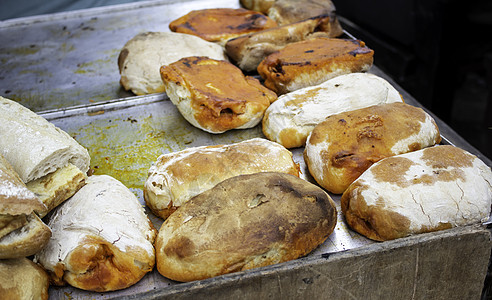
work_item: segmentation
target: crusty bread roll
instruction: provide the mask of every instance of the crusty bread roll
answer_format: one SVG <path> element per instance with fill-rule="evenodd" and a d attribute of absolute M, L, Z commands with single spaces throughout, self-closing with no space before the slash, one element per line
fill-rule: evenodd
<path fill-rule="evenodd" d="M 49 278 L 46 272 L 40 267 L 27 258 L 0 260 L 0 294 L 2 299 L 32 299 L 47 300 L 49 297 L 48 288 L 49 290 Z"/>
<path fill-rule="evenodd" d="M 277 26 L 277 23 L 266 16 L 258 12 L 241 8 L 213 8 L 207 9 L 194 10 L 169 23 L 169 28 L 172 32 L 176 32 L 194 35 L 198 36 L 205 40 L 212 42 L 216 42 L 223 46 L 230 39 L 241 35 L 259 31 Z"/>
<path fill-rule="evenodd" d="M 262 13 L 267 14 L 270 7 L 274 4 L 276 0 L 240 0 L 241 5 L 246 8 L 252 10 L 262 12 Z"/>
<path fill-rule="evenodd" d="M 159 72 L 160 67 L 176 61 L 184 57 L 193 56 L 205 56 L 220 60 L 227 60 L 223 47 L 214 43 L 206 41 L 194 35 L 171 32 L 144 32 L 136 35 L 126 43 L 119 54 L 118 61 L 119 71 L 121 75 L 120 84 L 127 90 L 131 90 L 134 94 L 139 95 L 164 92 L 165 90 Z"/>
<path fill-rule="evenodd" d="M 9 162 L 25 183 L 37 179 L 66 166 L 69 162 L 76 166 L 83 172 L 87 172 L 89 168 L 90 158 L 87 150 L 64 131 L 56 127 L 45 119 L 15 101 L 0 97 L 0 117 L 3 121 L 0 127 L 0 135 L 2 138 L 0 141 L 0 152 Z"/>
<path fill-rule="evenodd" d="M 306 255 L 326 240 L 333 231 L 337 218 L 335 205 L 331 198 L 319 187 L 295 176 L 282 173 L 270 173 L 266 172 L 233 177 L 223 181 L 211 189 L 196 196 L 182 206 L 164 222 L 156 239 L 156 263 L 158 271 L 164 276 L 177 281 L 186 281 L 199 280 L 223 274 L 265 266 L 291 260 Z"/>
<path fill-rule="evenodd" d="M 156 232 L 135 195 L 119 181 L 107 175 L 93 175 L 88 178 L 87 184 L 83 187 L 71 198 L 55 209 L 48 223 L 53 232 L 53 236 L 46 247 L 35 256 L 35 261 L 41 264 L 50 274 L 55 284 L 62 284 L 67 283 L 80 289 L 101 292 L 121 289 L 131 286 L 140 280 L 147 272 L 151 271 L 155 263 L 155 252 L 153 246 Z"/>
<path fill-rule="evenodd" d="M 374 164 L 355 181 L 343 194 L 341 200 L 342 209 L 345 219 L 351 228 L 371 239 L 380 241 L 394 239 L 418 233 L 434 231 L 459 226 L 469 225 L 486 221 L 489 217 L 492 203 L 492 173 L 490 168 L 477 157 L 457 147 L 446 145 L 440 145 L 409 153 L 386 158 Z"/>
<path fill-rule="evenodd" d="M 294 23 L 272 28 L 231 39 L 226 43 L 225 47 L 227 54 L 235 63 L 238 67 L 247 72 L 255 71 L 262 60 L 272 53 L 283 48 L 288 44 L 305 40 L 311 38 L 322 36 L 327 37 L 337 37 L 336 33 L 332 32 L 329 23 L 330 19 L 327 15 L 322 15 Z"/>
<path fill-rule="evenodd" d="M 27 223 L 21 227 L 0 238 L 0 259 L 20 258 L 33 255 L 45 247 L 49 241 L 52 234 L 50 228 L 34 213 L 32 213 L 27 216 Z"/>
<path fill-rule="evenodd" d="M 368 48 L 363 41 L 332 38 L 319 37 L 290 44 L 266 57 L 257 67 L 258 72 L 264 80 L 264 85 L 274 91 L 279 95 L 302 88 L 319 84 L 325 81 L 340 75 L 357 72 L 363 72 L 367 71 L 372 67 L 374 51 Z"/>
<path fill-rule="evenodd" d="M 229 62 L 217 60 L 205 57 L 187 57 L 168 65 L 161 67 L 160 71 L 167 95 L 185 119 L 194 126 L 210 133 L 221 133 L 233 129 L 242 129 L 254 127 L 260 122 L 267 107 L 277 99 L 277 95 L 262 85 L 256 78 L 244 75 L 241 70 Z"/>
<path fill-rule="evenodd" d="M 154 214 L 165 219 L 179 207 L 194 196 L 212 187 L 223 180 L 234 176 L 259 172 L 280 172 L 299 176 L 299 167 L 294 161 L 291 152 L 279 144 L 260 138 L 255 138 L 249 140 L 227 145 L 205 146 L 190 148 L 180 151 L 161 155 L 149 170 L 147 179 L 144 185 L 144 195 L 145 201 Z"/>
<path fill-rule="evenodd" d="M 310 173 L 321 186 L 333 193 L 341 193 L 372 164 L 386 157 L 417 150 L 439 143 L 441 139 L 438 128 L 433 118 L 422 109 L 403 103 L 397 102 L 377 105 L 337 114 L 330 116 L 316 126 L 307 140 L 304 152 L 304 158 Z"/>
<path fill-rule="evenodd" d="M 337 36 L 342 34 L 342 28 L 337 19 L 335 6 L 331 0 L 276 0 L 268 10 L 268 16 L 280 25 L 290 24 L 296 22 L 320 15 L 326 15 L 330 17 L 332 30 L 338 32 Z"/>
<path fill-rule="evenodd" d="M 291 148 L 304 146 L 307 138 L 315 126 L 330 115 L 384 103 L 402 102 L 401 96 L 397 90 L 383 78 L 367 73 L 351 73 L 349 74 L 341 75 L 315 86 L 303 88 L 280 96 L 274 103 L 267 108 L 262 123 L 263 132 L 268 139 L 281 144 L 287 148 Z"/>
<path fill-rule="evenodd" d="M 89 169 L 90 157 L 87 150 L 68 134 L 55 126 L 42 117 L 14 101 L 0 97 L 0 119 L 4 120 L 4 124 L 0 128 L 0 151 L 18 174 L 22 180 L 40 199 L 46 206 L 46 211 L 36 210 L 40 216 L 44 216 L 52 209 L 67 199 L 85 184 L 86 173 Z"/>

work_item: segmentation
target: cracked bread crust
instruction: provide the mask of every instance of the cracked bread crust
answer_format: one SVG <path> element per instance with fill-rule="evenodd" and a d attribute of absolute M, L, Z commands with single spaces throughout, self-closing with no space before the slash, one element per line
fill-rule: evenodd
<path fill-rule="evenodd" d="M 258 65 L 257 70 L 260 75 L 264 80 L 264 85 L 278 94 L 284 94 L 302 88 L 319 84 L 325 81 L 340 75 L 357 72 L 366 72 L 372 67 L 374 51 L 366 46 L 364 42 L 357 40 L 350 40 L 334 38 L 319 37 L 299 42 L 289 44 L 283 48 L 269 55 Z"/>
<path fill-rule="evenodd" d="M 53 233 L 52 237 L 44 249 L 36 254 L 35 258 L 49 273 L 55 283 L 60 285 L 66 282 L 75 287 L 86 290 L 103 292 L 122 289 L 131 286 L 140 280 L 146 273 L 151 271 L 155 263 L 155 254 L 153 243 L 156 233 L 154 228 L 144 211 L 142 206 L 134 194 L 120 182 L 108 175 L 94 175 L 87 178 L 87 184 L 83 187 L 71 198 L 55 209 L 48 223 Z"/>
<path fill-rule="evenodd" d="M 489 218 L 492 200 L 492 174 L 491 169 L 475 156 L 457 147 L 446 145 L 440 145 L 413 152 L 386 158 L 373 165 L 348 187 L 342 196 L 341 201 L 341 207 L 346 221 L 351 228 L 371 239 L 381 241 L 399 238 L 414 234 L 440 230 L 458 226 L 463 226 L 483 222 Z"/>

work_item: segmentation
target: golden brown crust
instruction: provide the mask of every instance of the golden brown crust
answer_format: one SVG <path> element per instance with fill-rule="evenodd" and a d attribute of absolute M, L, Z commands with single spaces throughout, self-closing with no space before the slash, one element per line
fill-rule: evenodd
<path fill-rule="evenodd" d="M 372 66 L 374 51 L 365 46 L 364 42 L 357 40 L 350 40 L 320 37 L 290 44 L 280 50 L 273 53 L 266 57 L 258 66 L 257 71 L 265 81 L 264 85 L 279 94 L 283 94 L 304 87 L 315 85 L 339 75 L 356 72 L 366 71 Z"/>
<path fill-rule="evenodd" d="M 262 86 L 258 80 L 252 77 L 244 76 L 241 70 L 229 62 L 216 60 L 206 57 L 187 57 L 166 66 L 162 66 L 160 70 L 161 76 L 169 96 L 173 102 L 187 120 L 191 119 L 203 129 L 213 133 L 219 133 L 240 127 L 250 123 L 252 118 L 259 116 L 258 123 L 266 109 L 277 97 L 275 93 Z M 178 96 L 173 96 L 171 89 L 183 87 L 191 94 L 183 99 Z"/>
<path fill-rule="evenodd" d="M 329 16 L 331 20 L 328 24 L 336 35 L 333 36 L 340 36 L 343 31 L 338 21 L 334 4 L 331 0 L 276 0 L 274 4 L 270 8 L 267 15 L 274 20 L 280 25 L 290 24 L 296 22 L 321 15 L 325 15 Z"/>
<path fill-rule="evenodd" d="M 267 14 L 270 8 L 275 2 L 275 0 L 240 0 L 241 5 L 246 8 L 252 10 L 261 12 Z"/>
<path fill-rule="evenodd" d="M 185 204 L 174 214 L 169 217 L 163 225 L 156 240 L 156 255 L 158 271 L 164 276 L 179 281 L 197 280 L 282 262 L 298 258 L 310 252 L 326 240 L 335 227 L 337 217 L 335 205 L 327 193 L 317 186 L 292 175 L 277 173 L 257 173 L 248 175 L 242 175 L 225 180 L 213 188 L 198 195 Z"/>
<path fill-rule="evenodd" d="M 333 115 L 315 127 L 310 137 L 304 153 L 305 160 L 311 173 L 319 184 L 333 193 L 341 193 L 361 174 L 374 163 L 386 157 L 420 149 L 440 142 L 439 131 L 434 121 L 426 126 L 426 135 L 420 132 L 429 117 L 423 110 L 404 103 L 390 103 L 365 108 Z M 402 150 L 394 150 L 395 145 L 413 136 L 423 135 L 415 141 L 401 146 Z"/>
<path fill-rule="evenodd" d="M 0 294 L 3 299 L 36 299 L 47 300 L 49 297 L 48 291 L 49 287 L 49 278 L 45 271 L 40 267 L 27 258 L 21 258 L 17 259 L 0 260 Z"/>
<path fill-rule="evenodd" d="M 276 22 L 272 20 L 268 17 L 258 12 L 241 8 L 237 9 L 229 8 L 217 8 L 211 9 L 194 10 L 168 24 L 171 31 L 195 35 L 212 42 L 220 42 L 224 44 L 227 40 L 241 35 L 259 31 L 277 26 Z"/>

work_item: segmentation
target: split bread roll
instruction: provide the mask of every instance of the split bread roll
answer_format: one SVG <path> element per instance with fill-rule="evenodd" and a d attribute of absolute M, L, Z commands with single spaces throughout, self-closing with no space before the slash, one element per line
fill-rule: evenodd
<path fill-rule="evenodd" d="M 264 80 L 264 85 L 275 92 L 279 95 L 294 91 L 302 88 L 319 84 L 334 77 L 349 73 L 362 72 L 366 72 L 372 67 L 374 51 L 366 46 L 364 42 L 357 40 L 320 37 L 289 44 L 283 48 L 269 55 L 258 65 L 257 70 L 260 75 Z"/>
<path fill-rule="evenodd" d="M 296 259 L 309 253 L 325 241 L 333 231 L 337 218 L 337 214 L 334 202 L 320 187 L 292 175 L 280 173 L 256 173 L 233 177 L 223 181 L 211 189 L 196 196 L 182 206 L 162 224 L 156 242 L 156 263 L 159 273 L 168 278 L 179 281 L 191 281 L 283 262 Z"/>
<path fill-rule="evenodd" d="M 172 32 L 176 32 L 195 35 L 207 41 L 215 42 L 223 46 L 230 39 L 246 34 L 278 26 L 276 22 L 261 13 L 243 8 L 213 8 L 207 9 L 194 10 L 169 23 L 169 28 Z"/>
<path fill-rule="evenodd" d="M 260 172 L 280 172 L 299 176 L 299 166 L 295 163 L 291 152 L 278 144 L 259 137 L 245 141 L 227 145 L 204 146 L 186 149 L 181 151 L 161 155 L 149 170 L 147 179 L 144 185 L 144 198 L 147 205 L 155 215 L 165 219 L 192 197 L 211 188 L 220 182 L 228 178 L 243 174 L 248 174 Z"/>
<path fill-rule="evenodd" d="M 47 300 L 49 297 L 49 277 L 45 271 L 40 267 L 27 258 L 0 260 L 0 294 L 2 299 L 32 299 Z"/>
<path fill-rule="evenodd" d="M 120 53 L 118 59 L 118 65 L 121 76 L 120 82 L 125 90 L 130 90 L 137 95 L 142 95 L 154 93 L 160 93 L 165 91 L 159 72 L 160 67 L 176 61 L 184 57 L 193 56 L 205 56 L 220 60 L 228 60 L 223 47 L 215 43 L 206 41 L 194 35 L 171 32 L 144 32 L 136 35 L 125 44 Z"/>
<path fill-rule="evenodd" d="M 255 77 L 245 76 L 239 68 L 229 62 L 203 57 L 187 57 L 166 66 L 162 66 L 160 71 L 167 95 L 185 119 L 194 126 L 210 133 L 222 133 L 229 130 L 252 128 L 261 122 L 264 112 L 271 103 L 277 99 L 277 95 L 262 85 Z"/>
<path fill-rule="evenodd" d="M 304 88 L 282 95 L 266 109 L 262 124 L 263 133 L 268 139 L 281 144 L 287 148 L 304 147 L 307 138 L 316 125 L 324 121 L 326 117 L 339 113 L 385 103 L 402 102 L 402 98 L 398 91 L 384 79 L 375 75 L 367 73 L 350 73 L 352 74 L 341 75 L 315 86 Z"/>
<path fill-rule="evenodd" d="M 403 237 L 413 234 L 428 232 L 483 222 L 489 218 L 492 200 L 492 173 L 490 168 L 477 157 L 457 147 L 446 145 L 440 145 L 409 153 L 386 158 L 374 164 L 355 181 L 343 194 L 341 200 L 341 206 L 346 221 L 351 228 L 371 239 L 379 241 L 389 240 Z"/>
<path fill-rule="evenodd" d="M 86 173 L 89 168 L 90 158 L 88 151 L 68 134 L 45 119 L 15 101 L 0 97 L 0 117 L 3 121 L 0 131 L 0 152 L 12 166 L 26 185 L 33 189 L 47 207 L 47 211 L 37 211 L 41 217 L 75 193 L 85 183 Z M 44 188 L 49 185 L 48 189 Z"/>
<path fill-rule="evenodd" d="M 330 19 L 327 15 L 322 15 L 294 23 L 272 28 L 231 39 L 226 43 L 225 48 L 227 54 L 235 63 L 241 69 L 247 72 L 256 71 L 257 67 L 265 57 L 289 44 L 320 36 L 329 37 L 337 37 L 339 32 L 333 33 L 329 25 Z"/>
<path fill-rule="evenodd" d="M 107 175 L 92 175 L 87 180 L 87 184 L 83 187 L 71 198 L 55 209 L 48 223 L 53 232 L 53 236 L 46 247 L 35 256 L 35 261 L 41 264 L 49 273 L 55 284 L 61 285 L 67 283 L 79 289 L 102 292 L 123 289 L 136 283 L 147 273 L 152 270 L 155 263 L 155 252 L 153 246 L 156 233 L 142 206 L 136 197 L 130 190 L 117 180 Z"/>
<path fill-rule="evenodd" d="M 330 192 L 337 194 L 343 193 L 350 184 L 374 163 L 386 157 L 417 150 L 437 144 L 441 141 L 439 130 L 433 118 L 422 109 L 407 104 L 395 102 L 377 105 L 333 115 L 316 126 L 307 140 L 304 152 L 304 158 L 310 173 L 319 184 Z"/>

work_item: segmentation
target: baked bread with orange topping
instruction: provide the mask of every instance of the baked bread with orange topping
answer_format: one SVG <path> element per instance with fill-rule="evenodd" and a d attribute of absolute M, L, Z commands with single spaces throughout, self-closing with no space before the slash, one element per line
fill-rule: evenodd
<path fill-rule="evenodd" d="M 307 140 L 304 152 L 304 157 L 310 173 L 319 184 L 330 192 L 338 194 L 343 192 L 349 185 L 374 163 L 386 157 L 418 150 L 439 143 L 441 139 L 438 128 L 433 118 L 422 109 L 400 102 L 377 105 L 332 115 L 315 127 Z"/>
<path fill-rule="evenodd" d="M 194 10 L 183 16 L 173 21 L 169 24 L 170 31 L 189 34 L 198 36 L 205 40 L 212 42 L 216 42 L 223 45 L 230 39 L 242 35 L 263 30 L 277 26 L 277 23 L 263 14 L 258 12 L 241 8 L 236 9 L 232 8 L 214 8 L 208 9 Z"/>
<path fill-rule="evenodd" d="M 261 61 L 267 56 L 274 52 L 283 48 L 288 44 L 293 43 L 320 36 L 329 37 L 336 37 L 338 33 L 331 30 L 330 19 L 327 15 L 322 15 L 294 23 L 281 26 L 241 36 L 230 40 L 226 43 L 225 48 L 228 56 L 243 70 L 248 72 L 256 70 Z"/>
<path fill-rule="evenodd" d="M 165 219 L 192 197 L 212 187 L 221 181 L 234 176 L 259 172 L 279 172 L 299 176 L 299 167 L 293 159 L 292 153 L 284 147 L 278 144 L 262 138 L 255 138 L 232 144 L 195 147 L 176 152 L 161 155 L 149 170 L 147 179 L 144 185 L 144 198 L 147 205 L 155 215 Z"/>
<path fill-rule="evenodd" d="M 256 78 L 244 75 L 241 70 L 230 62 L 203 57 L 186 57 L 174 63 L 161 67 L 160 71 L 167 95 L 185 119 L 194 126 L 210 133 L 221 133 L 233 129 L 242 129 L 254 127 L 260 122 L 267 107 L 277 99 L 277 95 L 262 85 Z"/>
<path fill-rule="evenodd" d="M 413 234 L 435 231 L 454 227 L 482 223 L 489 219 L 492 201 L 492 173 L 490 168 L 477 157 L 459 148 L 448 145 L 439 145 L 417 151 L 386 158 L 374 164 L 355 181 L 351 184 L 341 197 L 341 207 L 346 221 L 351 228 L 371 239 L 379 241 L 389 240 L 403 237 Z"/>
<path fill-rule="evenodd" d="M 290 44 L 266 57 L 259 65 L 257 69 L 258 72 L 264 80 L 264 85 L 279 94 L 284 94 L 302 88 L 319 84 L 327 80 L 343 74 L 368 71 L 372 67 L 374 51 L 366 46 L 364 42 L 357 40 L 352 40 L 320 37 Z"/>

